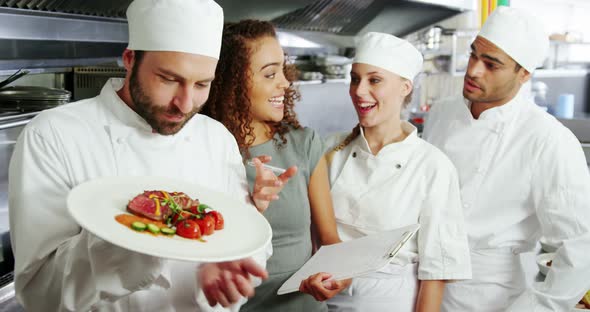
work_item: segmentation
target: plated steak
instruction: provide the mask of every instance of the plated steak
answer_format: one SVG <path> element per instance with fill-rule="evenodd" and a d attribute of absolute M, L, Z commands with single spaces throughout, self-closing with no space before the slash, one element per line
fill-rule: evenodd
<path fill-rule="evenodd" d="M 189 196 L 182 192 L 169 192 L 153 190 L 154 191 L 145 191 L 132 199 L 127 205 L 127 209 L 134 214 L 148 218 L 157 221 L 164 221 L 173 214 L 173 210 L 169 206 L 171 198 L 182 210 L 189 210 L 190 207 L 199 207 L 199 201 L 191 199 Z"/>
<path fill-rule="evenodd" d="M 187 194 L 180 192 L 170 192 L 159 190 L 148 190 L 136 196 L 127 203 L 127 210 L 133 215 L 125 214 L 120 214 L 115 217 L 116 221 L 138 232 L 145 232 L 154 235 L 177 235 L 185 238 L 194 239 L 198 239 L 203 235 L 211 235 L 217 230 L 222 230 L 224 227 L 224 219 L 221 213 L 212 209 L 211 207 L 205 204 L 200 204 L 199 200 L 190 198 Z"/>

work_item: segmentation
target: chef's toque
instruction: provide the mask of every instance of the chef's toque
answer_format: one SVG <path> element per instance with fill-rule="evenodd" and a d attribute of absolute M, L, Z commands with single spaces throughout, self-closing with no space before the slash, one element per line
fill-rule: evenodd
<path fill-rule="evenodd" d="M 165 51 L 182 52 L 207 56 L 219 59 L 223 26 L 223 10 L 218 4 L 211 0 L 134 0 L 129 6 L 126 13 L 129 27 L 129 42 L 128 49 L 132 50 L 155 51 Z"/>
<path fill-rule="evenodd" d="M 363 63 L 381 68 L 396 74 L 411 81 L 422 69 L 423 58 L 420 52 L 411 44 L 407 41 L 389 34 L 374 32 L 369 32 L 361 37 L 356 46 L 356 54 L 353 61 L 355 63 Z"/>
<path fill-rule="evenodd" d="M 501 49 L 530 73 L 543 64 L 549 49 L 549 39 L 540 20 L 520 9 L 500 6 L 489 16 L 478 35 L 488 40 Z"/>

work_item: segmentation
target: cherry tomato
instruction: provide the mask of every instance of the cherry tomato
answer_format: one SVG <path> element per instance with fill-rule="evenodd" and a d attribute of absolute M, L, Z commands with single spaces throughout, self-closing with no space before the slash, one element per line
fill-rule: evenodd
<path fill-rule="evenodd" d="M 198 207 L 199 206 L 192 206 L 187 209 L 185 209 L 192 213 L 195 214 L 199 214 Z"/>
<path fill-rule="evenodd" d="M 215 220 L 213 216 L 209 215 L 204 215 L 201 219 L 197 219 L 195 220 L 196 222 L 199 226 L 203 235 L 212 235 L 215 229 Z"/>
<path fill-rule="evenodd" d="M 195 221 L 191 220 L 181 220 L 183 221 L 178 222 L 176 226 L 176 234 L 182 237 L 192 239 L 197 239 L 201 237 L 202 236 L 201 231 L 199 226 Z"/>
<path fill-rule="evenodd" d="M 174 214 L 172 218 L 172 224 L 176 225 L 179 221 L 191 219 L 191 214 L 187 212 L 183 211 L 179 214 L 175 213 Z M 182 218 L 180 217 L 181 215 L 182 217 Z"/>
<path fill-rule="evenodd" d="M 220 230 L 224 228 L 224 221 L 223 217 L 221 213 L 217 211 L 211 211 L 206 215 L 211 215 L 215 220 L 215 230 Z"/>

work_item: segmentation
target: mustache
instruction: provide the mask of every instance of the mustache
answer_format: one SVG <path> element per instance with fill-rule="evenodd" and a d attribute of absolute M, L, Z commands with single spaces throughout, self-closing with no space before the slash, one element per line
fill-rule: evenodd
<path fill-rule="evenodd" d="M 190 116 L 194 114 L 194 110 L 188 113 L 184 113 L 180 111 L 177 107 L 173 106 L 171 107 L 162 107 L 154 108 L 154 112 L 157 113 L 169 115 L 177 117 L 185 117 Z"/>
<path fill-rule="evenodd" d="M 464 81 L 481 89 L 481 90 L 485 90 L 484 89 L 475 79 L 471 77 L 466 75 Z"/>

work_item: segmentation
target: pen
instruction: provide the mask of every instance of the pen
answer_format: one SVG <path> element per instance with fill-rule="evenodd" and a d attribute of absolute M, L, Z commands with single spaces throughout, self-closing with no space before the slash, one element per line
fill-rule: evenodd
<path fill-rule="evenodd" d="M 388 255 L 389 258 L 394 258 L 397 253 L 409 239 L 413 236 L 413 232 L 409 231 L 402 234 L 404 235 L 401 241 Z"/>
<path fill-rule="evenodd" d="M 285 172 L 286 170 L 284 169 L 268 165 L 263 163 L 262 166 L 274 172 L 274 173 L 279 175 Z M 247 165 L 254 167 L 255 167 L 255 165 L 252 160 L 248 160 L 247 163 Z"/>

